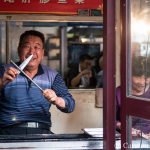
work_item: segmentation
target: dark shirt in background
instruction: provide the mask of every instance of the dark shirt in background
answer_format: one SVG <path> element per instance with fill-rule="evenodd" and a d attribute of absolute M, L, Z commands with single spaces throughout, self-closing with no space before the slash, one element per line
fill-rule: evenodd
<path fill-rule="evenodd" d="M 66 78 L 67 82 L 67 85 L 70 89 L 71 87 L 71 80 L 75 77 L 80 73 L 79 70 L 79 66 L 77 65 L 73 66 L 72 67 L 68 72 L 67 79 Z M 92 77 L 90 79 L 90 83 L 88 87 L 86 88 L 95 88 L 96 86 L 96 80 L 95 76 L 95 72 L 92 68 Z M 80 81 L 78 85 L 76 86 L 78 89 L 81 84 L 81 78 Z"/>

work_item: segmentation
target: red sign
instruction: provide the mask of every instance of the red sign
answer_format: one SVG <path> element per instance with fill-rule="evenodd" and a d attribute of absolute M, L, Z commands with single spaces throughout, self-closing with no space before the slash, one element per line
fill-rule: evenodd
<path fill-rule="evenodd" d="M 78 11 L 78 9 L 102 9 L 103 4 L 103 0 L 0 0 L 0 12 L 1 14 L 14 13 L 46 13 L 53 14 L 72 15 L 76 15 Z"/>

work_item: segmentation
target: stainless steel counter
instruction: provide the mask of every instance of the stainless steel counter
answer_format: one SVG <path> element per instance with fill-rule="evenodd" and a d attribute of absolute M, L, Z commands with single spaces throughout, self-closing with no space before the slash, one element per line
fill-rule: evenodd
<path fill-rule="evenodd" d="M 24 136 L 26 135 L 20 136 L 13 136 L 15 135 L 9 136 L 0 136 L 0 149 L 9 150 L 54 150 L 86 150 L 94 150 L 99 149 L 99 150 L 103 149 L 103 138 L 97 137 L 93 137 L 89 135 L 85 134 L 58 134 L 50 135 L 45 134 L 41 135 L 32 135 Z M 149 150 L 150 148 L 150 140 L 146 140 L 142 138 L 135 138 L 137 139 L 133 139 L 133 141 L 132 145 L 128 145 L 126 142 L 123 146 L 128 149 L 139 150 Z M 116 144 L 115 146 L 116 150 L 120 150 L 121 144 L 120 146 L 121 140 L 120 142 L 120 137 L 116 137 Z"/>
<path fill-rule="evenodd" d="M 60 134 L 48 135 L 44 134 L 46 135 L 39 135 L 17 136 L 0 136 L 0 149 L 10 150 L 11 149 L 20 150 L 24 149 L 29 150 L 43 150 L 56 149 L 54 150 L 60 149 L 62 150 L 67 149 L 71 150 L 72 149 L 102 149 L 103 145 L 102 138 L 94 137 L 84 134 Z"/>

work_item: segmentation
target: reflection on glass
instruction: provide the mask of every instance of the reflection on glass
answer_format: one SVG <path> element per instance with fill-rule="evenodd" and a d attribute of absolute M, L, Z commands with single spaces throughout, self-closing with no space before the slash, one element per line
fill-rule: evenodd
<path fill-rule="evenodd" d="M 132 133 L 131 131 L 132 135 L 132 147 L 133 149 L 136 145 L 136 148 L 150 148 L 150 140 L 149 142 L 150 138 L 150 120 L 145 119 L 137 117 L 132 117 Z"/>
<path fill-rule="evenodd" d="M 6 27 L 5 29 L 6 23 L 3 21 L 1 21 L 0 24 L 0 38 L 1 36 L 0 41 L 0 64 L 4 64 L 2 63 L 6 62 L 6 56 L 5 58 L 6 48 L 5 40 L 6 36 L 5 34 L 6 32 Z"/>
<path fill-rule="evenodd" d="M 131 16 L 130 14 L 131 20 L 131 61 L 128 62 L 131 62 L 131 71 L 129 74 L 129 78 L 131 82 L 129 86 L 130 87 L 129 90 L 130 95 L 138 97 L 146 98 L 150 98 L 150 87 L 149 89 L 150 81 L 150 67 L 149 69 L 150 63 L 150 21 L 148 15 L 150 11 L 150 2 L 148 1 L 142 0 L 138 1 L 136 0 L 132 0 L 131 3 Z"/>
<path fill-rule="evenodd" d="M 148 65 L 147 67 L 149 60 L 150 62 L 150 59 L 148 59 L 144 56 L 133 56 L 132 61 L 132 78 L 131 76 L 132 86 L 131 93 L 132 95 L 141 97 L 146 98 L 150 98 L 150 91 L 149 84 L 150 86 L 149 81 L 150 75 L 148 70 L 147 69 Z"/>

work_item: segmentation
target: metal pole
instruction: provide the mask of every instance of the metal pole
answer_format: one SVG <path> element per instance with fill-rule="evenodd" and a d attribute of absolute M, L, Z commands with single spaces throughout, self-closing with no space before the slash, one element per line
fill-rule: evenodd
<path fill-rule="evenodd" d="M 10 22 L 6 21 L 6 63 L 9 63 L 10 59 L 10 53 L 9 40 L 9 23 Z"/>

